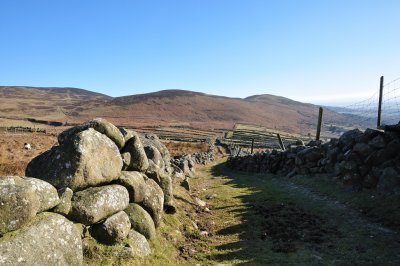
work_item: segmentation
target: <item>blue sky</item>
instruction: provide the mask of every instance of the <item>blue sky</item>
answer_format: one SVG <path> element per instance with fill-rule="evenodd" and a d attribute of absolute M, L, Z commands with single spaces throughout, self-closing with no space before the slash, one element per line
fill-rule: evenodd
<path fill-rule="evenodd" d="M 273 94 L 312 103 L 340 103 L 361 100 L 371 95 L 377 90 L 380 76 L 384 75 L 387 82 L 400 76 L 400 1 L 341 0 L 278 0 L 274 1 L 238 0 L 166 0 L 162 1 L 86 0 L 82 1 L 64 0 L 0 0 L 0 85 L 58 86 L 83 88 L 114 96 L 151 92 L 166 89 L 182 89 L 235 97 L 245 97 L 256 94 Z"/>

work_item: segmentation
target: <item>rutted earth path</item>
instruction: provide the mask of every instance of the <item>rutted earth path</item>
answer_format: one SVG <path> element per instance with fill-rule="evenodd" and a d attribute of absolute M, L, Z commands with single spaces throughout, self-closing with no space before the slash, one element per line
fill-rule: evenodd
<path fill-rule="evenodd" d="M 197 176 L 191 180 L 190 200 L 177 197 L 193 225 L 186 225 L 186 243 L 179 249 L 189 265 L 216 265 L 220 264 L 237 265 L 400 265 L 400 235 L 393 230 L 372 222 L 365 216 L 346 204 L 307 187 L 293 183 L 286 179 L 275 176 L 247 174 L 228 170 L 223 164 L 217 164 L 199 169 Z M 207 208 L 198 207 L 195 201 L 196 197 L 207 203 Z"/>
<path fill-rule="evenodd" d="M 281 181 L 281 183 L 288 191 L 292 191 L 295 193 L 301 194 L 309 198 L 314 201 L 318 201 L 324 203 L 326 207 L 331 209 L 334 211 L 342 212 L 346 212 L 349 217 L 355 222 L 360 225 L 371 230 L 371 233 L 381 234 L 385 234 L 389 236 L 394 236 L 398 235 L 398 232 L 386 227 L 376 223 L 372 223 L 355 211 L 346 205 L 323 194 L 315 191 L 311 191 L 309 188 L 289 182 L 285 183 Z M 278 183 L 276 178 L 274 181 Z"/>

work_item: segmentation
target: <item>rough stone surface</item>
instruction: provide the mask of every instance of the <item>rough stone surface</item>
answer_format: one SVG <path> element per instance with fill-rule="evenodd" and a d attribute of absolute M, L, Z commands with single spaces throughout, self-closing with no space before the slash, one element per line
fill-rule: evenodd
<path fill-rule="evenodd" d="M 129 252 L 131 257 L 135 257 L 137 256 L 142 257 L 150 255 L 151 251 L 149 244 L 144 236 L 134 230 L 130 230 L 129 235 L 128 233 L 127 243 L 126 247 L 129 248 Z"/>
<path fill-rule="evenodd" d="M 108 185 L 106 186 L 89 188 L 79 192 L 74 193 L 72 200 L 72 207 L 69 216 L 72 220 L 77 221 L 86 225 L 91 225 L 115 213 L 125 209 L 129 203 L 129 194 L 126 188 L 120 185 Z"/>
<path fill-rule="evenodd" d="M 74 191 L 88 187 L 110 182 L 118 178 L 123 165 L 121 156 L 117 146 L 107 137 L 91 128 L 71 136 L 70 140 L 65 139 L 62 145 L 57 146 L 33 159 L 28 165 L 26 171 L 26 175 L 42 179 L 48 182 L 57 188 L 69 187 Z"/>
<path fill-rule="evenodd" d="M 151 216 L 152 217 L 156 227 L 160 226 L 162 221 L 163 208 L 164 200 L 164 194 L 162 190 L 155 181 L 151 179 L 147 179 L 145 182 L 146 186 L 144 192 L 144 199 L 142 203 L 141 204 L 146 211 L 148 211 Z"/>
<path fill-rule="evenodd" d="M 376 149 L 380 149 L 384 148 L 386 144 L 385 141 L 384 137 L 382 135 L 378 135 L 368 142 L 368 144 L 372 147 Z"/>
<path fill-rule="evenodd" d="M 397 191 L 395 190 L 400 191 L 400 172 L 393 167 L 388 167 L 384 169 L 383 169 L 381 174 L 377 185 L 377 190 L 382 193 L 392 192 Z"/>
<path fill-rule="evenodd" d="M 132 130 L 121 127 L 119 129 L 124 138 L 125 144 L 134 136 L 134 131 Z"/>
<path fill-rule="evenodd" d="M 169 163 L 171 159 L 170 156 L 169 152 L 165 145 L 161 143 L 161 142 L 157 136 L 153 134 L 146 134 L 142 136 L 140 136 L 141 140 L 144 146 L 154 146 L 160 153 L 164 161 L 166 167 L 169 167 Z"/>
<path fill-rule="evenodd" d="M 125 140 L 123 135 L 118 128 L 104 119 L 100 118 L 95 119 L 91 120 L 79 125 L 66 130 L 59 134 L 58 139 L 59 143 L 62 144 L 66 142 L 70 139 L 75 135 L 90 128 L 92 128 L 97 131 L 103 134 L 113 141 L 118 147 L 120 150 L 124 146 Z"/>
<path fill-rule="evenodd" d="M 0 265 L 40 265 L 44 266 L 65 265 L 82 265 L 83 259 L 81 236 L 72 223 L 62 216 L 57 214 L 44 212 L 38 215 L 30 226 L 21 229 L 17 234 L 11 233 L 0 239 Z"/>
<path fill-rule="evenodd" d="M 166 174 L 162 174 L 160 177 L 160 182 L 159 184 L 164 194 L 164 211 L 169 214 L 173 214 L 176 212 L 176 208 L 174 203 L 174 199 L 172 185 L 172 180 L 170 175 Z"/>
<path fill-rule="evenodd" d="M 118 179 L 118 183 L 122 185 L 127 189 L 129 193 L 130 201 L 131 202 L 139 203 L 143 201 L 144 198 L 145 182 L 143 175 L 139 172 L 133 171 L 122 171 L 121 174 L 120 178 Z"/>
<path fill-rule="evenodd" d="M 145 173 L 149 177 L 153 179 L 158 183 L 160 182 L 160 173 L 165 170 L 164 169 L 165 165 L 163 160 L 161 154 L 157 148 L 151 145 L 146 145 L 145 148 L 146 155 L 149 160 L 149 165 Z"/>
<path fill-rule="evenodd" d="M 121 211 L 109 217 L 103 222 L 99 224 L 96 224 L 91 227 L 91 234 L 94 238 L 103 243 L 108 244 L 112 244 L 123 241 L 127 236 L 131 228 L 130 218 L 128 216 L 124 211 Z"/>
<path fill-rule="evenodd" d="M 55 207 L 54 212 L 57 213 L 67 216 L 71 210 L 71 202 L 73 195 L 73 191 L 69 188 L 63 188 L 58 190 L 58 194 L 60 199 L 60 203 Z"/>
<path fill-rule="evenodd" d="M 39 198 L 40 206 L 38 212 L 42 212 L 51 209 L 57 205 L 58 205 L 60 201 L 56 188 L 54 187 L 50 184 L 40 179 L 23 177 L 28 183 L 35 191 Z"/>
<path fill-rule="evenodd" d="M 125 210 L 125 211 L 128 215 L 133 229 L 143 235 L 148 239 L 154 238 L 156 233 L 155 229 L 155 225 L 154 222 L 151 217 L 150 214 L 139 205 L 134 203 L 131 203 Z"/>
<path fill-rule="evenodd" d="M 131 161 L 131 154 L 127 152 L 123 152 L 122 154 L 121 152 L 121 156 L 123 161 L 123 166 L 122 170 L 125 170 L 123 171 L 127 170 Z"/>
<path fill-rule="evenodd" d="M 365 157 L 370 155 L 370 154 L 375 150 L 368 145 L 369 144 L 362 143 L 358 143 L 354 146 L 353 150 L 360 155 Z"/>
<path fill-rule="evenodd" d="M 128 160 L 128 156 L 124 155 L 127 161 L 127 170 L 130 171 L 146 171 L 149 166 L 149 162 L 139 136 L 136 132 L 130 131 L 130 135 L 132 136 L 127 142 L 125 146 L 122 151 L 122 153 L 129 153 L 130 155 L 129 162 Z"/>
<path fill-rule="evenodd" d="M 360 137 L 362 133 L 359 129 L 355 129 L 345 132 L 339 139 L 339 145 L 341 145 L 343 147 L 349 146 L 354 143 L 356 138 Z"/>
<path fill-rule="evenodd" d="M 16 230 L 22 227 L 32 221 L 40 208 L 40 201 L 35 189 L 26 182 L 23 178 L 16 176 L 7 176 L 5 177 L 0 177 L 0 236 L 8 232 Z"/>

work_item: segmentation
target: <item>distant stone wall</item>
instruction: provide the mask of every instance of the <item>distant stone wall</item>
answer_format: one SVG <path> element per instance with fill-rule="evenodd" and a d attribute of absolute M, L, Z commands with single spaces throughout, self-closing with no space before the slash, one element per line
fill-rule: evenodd
<path fill-rule="evenodd" d="M 356 190 L 360 190 L 364 188 L 375 189 L 383 193 L 400 192 L 400 124 L 396 125 L 386 126 L 384 131 L 368 129 L 363 132 L 357 129 L 346 132 L 339 139 L 335 139 L 323 144 L 318 141 L 311 141 L 307 146 L 299 145 L 291 145 L 287 151 L 274 151 L 267 153 L 258 153 L 253 155 L 232 157 L 227 161 L 230 168 L 245 171 L 259 173 L 270 173 L 284 175 L 291 177 L 297 174 L 308 174 L 329 173 L 334 178 L 346 184 L 350 185 Z"/>
<path fill-rule="evenodd" d="M 133 131 L 116 127 L 103 119 L 95 119 L 64 131 L 58 137 L 58 144 L 32 160 L 27 166 L 26 177 L 12 176 L 0 177 L 0 265 L 80 265 L 83 261 L 83 251 L 87 241 L 96 241 L 109 245 L 120 245 L 123 257 L 132 256 L 145 256 L 151 253 L 147 240 L 155 237 L 157 227 L 162 225 L 163 212 L 175 213 L 172 191 L 171 176 L 173 171 L 168 150 L 155 135 L 140 135 Z"/>
<path fill-rule="evenodd" d="M 170 160 L 171 165 L 173 170 L 173 175 L 183 180 L 189 177 L 193 177 L 195 173 L 195 165 L 197 164 L 204 165 L 211 161 L 215 161 L 215 147 L 214 140 L 209 137 L 206 141 L 208 145 L 208 152 L 198 152 L 191 154 L 176 156 Z"/>

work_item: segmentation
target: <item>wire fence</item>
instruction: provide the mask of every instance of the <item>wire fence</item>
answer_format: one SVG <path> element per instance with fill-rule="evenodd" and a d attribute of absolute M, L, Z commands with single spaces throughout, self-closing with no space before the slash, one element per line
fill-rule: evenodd
<path fill-rule="evenodd" d="M 397 124 L 400 119 L 400 77 L 384 85 L 382 100 L 382 125 Z"/>
<path fill-rule="evenodd" d="M 397 124 L 400 119 L 400 78 L 396 79 L 383 85 L 382 101 L 381 114 L 381 125 Z M 339 112 L 348 114 L 356 116 L 359 124 L 371 127 L 377 126 L 378 113 L 379 99 L 380 94 L 378 90 L 372 96 L 364 100 L 344 107 L 339 110 Z"/>

